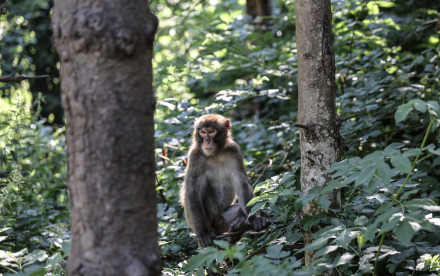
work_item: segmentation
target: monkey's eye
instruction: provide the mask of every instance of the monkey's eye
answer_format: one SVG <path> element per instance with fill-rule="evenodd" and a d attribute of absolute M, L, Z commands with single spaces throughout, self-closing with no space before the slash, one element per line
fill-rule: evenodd
<path fill-rule="evenodd" d="M 216 132 L 216 130 L 212 129 L 207 132 L 210 134 L 215 134 Z"/>
<path fill-rule="evenodd" d="M 207 133 L 207 131 L 203 129 L 199 131 L 199 134 L 204 135 L 208 134 Z"/>

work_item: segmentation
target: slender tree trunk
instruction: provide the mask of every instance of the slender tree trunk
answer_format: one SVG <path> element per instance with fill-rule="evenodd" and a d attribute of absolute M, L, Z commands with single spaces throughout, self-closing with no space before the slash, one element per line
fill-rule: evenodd
<path fill-rule="evenodd" d="M 308 127 L 300 129 L 301 157 L 301 185 L 302 191 L 305 195 L 313 187 L 326 185 L 331 179 L 331 175 L 326 172 L 334 162 L 339 161 L 342 153 L 342 141 L 339 134 L 340 121 L 336 113 L 335 98 L 335 71 L 333 45 L 333 37 L 331 25 L 331 7 L 330 0 L 295 0 L 296 29 L 296 39 L 298 54 L 298 79 L 299 93 L 298 122 Z M 304 215 L 314 216 L 322 210 L 310 204 L 303 209 Z M 335 192 L 330 199 L 332 208 L 340 208 L 340 192 Z M 310 244 L 313 240 L 312 236 L 313 231 L 305 233 L 305 245 Z M 313 252 L 306 252 L 306 265 L 310 265 L 313 260 Z"/>
<path fill-rule="evenodd" d="M 68 183 L 71 202 L 71 247 L 68 266 L 68 275 L 159 275 L 161 270 L 158 245 L 155 196 L 154 124 L 153 119 L 155 103 L 152 87 L 152 47 L 158 19 L 150 12 L 148 1 L 82 0 L 55 0 L 53 19 L 54 41 L 61 60 L 62 100 L 67 124 Z"/>
<path fill-rule="evenodd" d="M 247 0 L 246 3 L 246 12 L 251 18 L 254 24 L 258 26 L 263 29 L 260 31 L 266 31 L 266 30 L 269 26 L 269 22 L 268 18 L 271 14 L 271 1 L 269 0 Z"/>
<path fill-rule="evenodd" d="M 271 14 L 271 4 L 270 0 L 247 0 L 246 3 L 246 10 L 247 14 L 251 16 L 253 19 L 259 16 L 270 16 Z"/>

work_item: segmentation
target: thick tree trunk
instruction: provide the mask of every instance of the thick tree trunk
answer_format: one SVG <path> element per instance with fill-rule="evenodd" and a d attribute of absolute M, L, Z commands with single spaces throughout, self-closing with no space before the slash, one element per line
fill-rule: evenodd
<path fill-rule="evenodd" d="M 53 24 L 54 40 L 61 60 L 62 100 L 67 123 L 68 183 L 71 200 L 71 248 L 68 267 L 68 275 L 159 275 L 161 270 L 158 245 L 155 194 L 154 125 L 153 120 L 155 101 L 152 89 L 152 47 L 158 19 L 150 13 L 148 1 L 82 0 L 58 1 L 54 5 Z"/>
<path fill-rule="evenodd" d="M 305 195 L 313 187 L 326 185 L 331 179 L 331 175 L 326 172 L 334 162 L 339 161 L 342 151 L 342 141 L 339 134 L 339 127 L 340 121 L 336 113 L 335 98 L 335 71 L 333 45 L 333 37 L 331 25 L 331 7 L 330 0 L 295 0 L 296 29 L 296 39 L 298 54 L 298 79 L 299 93 L 298 122 L 309 127 L 300 129 L 301 157 L 301 183 L 302 191 Z M 303 209 L 303 214 L 312 216 L 322 211 L 310 204 Z M 340 193 L 335 193 L 331 196 L 332 208 L 340 208 Z M 313 258 L 313 252 L 306 252 L 306 265 L 311 265 Z M 305 237 L 306 246 L 312 242 L 312 232 L 306 232 Z"/>

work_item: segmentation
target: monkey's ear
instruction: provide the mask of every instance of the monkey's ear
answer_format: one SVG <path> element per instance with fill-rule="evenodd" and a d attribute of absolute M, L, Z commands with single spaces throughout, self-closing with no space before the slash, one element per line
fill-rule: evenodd
<path fill-rule="evenodd" d="M 225 123 L 226 128 L 229 130 L 231 129 L 231 125 L 229 120 L 226 120 Z"/>

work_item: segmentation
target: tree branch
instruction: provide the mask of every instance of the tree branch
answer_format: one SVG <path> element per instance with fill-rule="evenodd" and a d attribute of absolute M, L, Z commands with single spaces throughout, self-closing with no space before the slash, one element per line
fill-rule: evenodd
<path fill-rule="evenodd" d="M 293 126 L 300 128 L 302 128 L 306 130 L 310 130 L 310 126 L 301 124 L 296 124 Z"/>
<path fill-rule="evenodd" d="M 343 122 L 350 119 L 358 116 L 358 113 L 356 113 L 340 118 L 340 121 Z"/>
<path fill-rule="evenodd" d="M 5 1 L 5 2 L 0 5 L 0 14 L 5 14 L 6 12 L 6 8 L 4 8 L 8 1 L 8 0 Z"/>
<path fill-rule="evenodd" d="M 0 76 L 0 82 L 18 82 L 23 80 L 34 79 L 40 79 L 49 78 L 49 75 L 39 75 L 31 76 L 21 75 L 15 76 L 11 75 L 8 75 L 4 76 Z"/>

